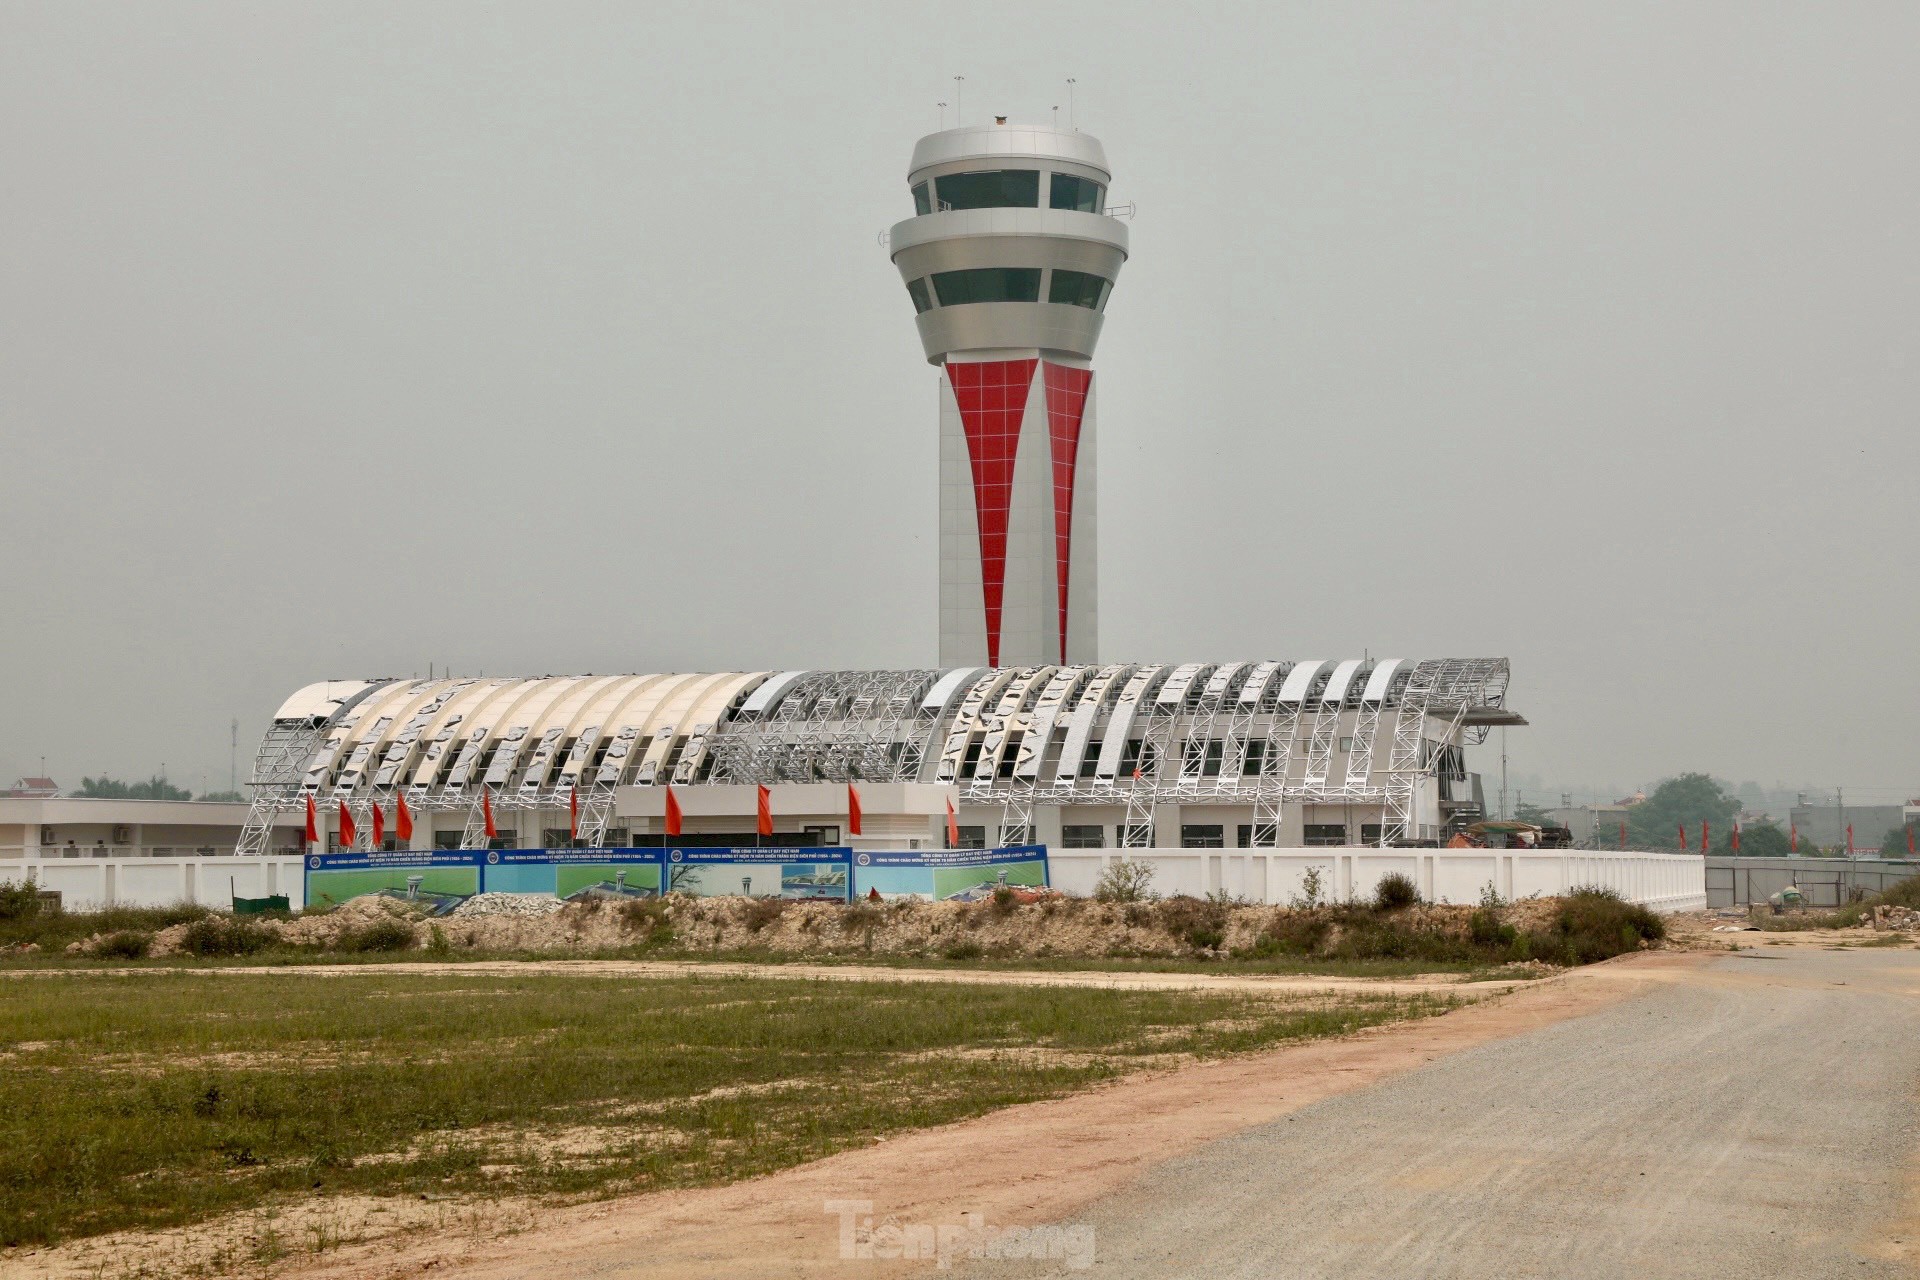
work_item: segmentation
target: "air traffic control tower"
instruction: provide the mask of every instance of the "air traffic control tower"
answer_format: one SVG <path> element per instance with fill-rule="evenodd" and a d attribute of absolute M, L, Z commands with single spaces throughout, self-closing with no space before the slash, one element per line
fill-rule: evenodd
<path fill-rule="evenodd" d="M 907 287 L 928 361 L 941 368 L 940 666 L 1035 666 L 1096 661 L 1097 607 L 1095 535 L 1093 354 L 1107 301 L 1129 248 L 1126 227 L 1105 212 L 1110 173 L 1102 144 L 1080 131 L 1007 124 L 935 132 L 916 143 L 908 176 L 916 215 L 890 229 L 888 247 Z"/>

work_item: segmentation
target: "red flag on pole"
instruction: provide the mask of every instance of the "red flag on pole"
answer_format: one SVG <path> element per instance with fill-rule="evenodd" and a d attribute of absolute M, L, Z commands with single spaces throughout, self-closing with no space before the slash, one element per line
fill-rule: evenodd
<path fill-rule="evenodd" d="M 1623 850 L 1626 848 L 1627 840 L 1627 823 L 1623 821 L 1619 823 L 1618 840 L 1618 847 Z"/>
<path fill-rule="evenodd" d="M 498 833 L 490 801 L 490 789 L 483 786 L 483 811 L 484 829 L 486 837 L 491 840 L 497 837 Z"/>
<path fill-rule="evenodd" d="M 383 810 L 377 801 L 371 805 L 372 823 L 372 848 L 377 849 L 383 848 L 385 836 L 385 823 Z"/>
<path fill-rule="evenodd" d="M 306 798 L 306 822 L 304 836 L 305 843 L 309 845 L 317 845 L 320 839 L 317 827 L 317 816 L 314 796 L 310 792 Z"/>
<path fill-rule="evenodd" d="M 1679 851 L 1683 853 L 1690 851 L 1684 823 L 1678 824 L 1679 842 Z"/>
<path fill-rule="evenodd" d="M 947 838 L 949 847 L 959 847 L 959 835 L 956 812 L 952 798 L 950 796 L 946 801 L 947 817 Z"/>
<path fill-rule="evenodd" d="M 1910 860 L 1913 859 L 1916 853 L 1916 840 L 1915 829 L 1911 824 L 1906 828 L 1906 840 Z"/>
<path fill-rule="evenodd" d="M 1700 851 L 1702 855 L 1707 854 L 1709 846 L 1710 832 L 1710 822 L 1703 820 L 1701 828 L 1701 836 Z"/>
<path fill-rule="evenodd" d="M 665 834 L 679 837 L 682 833 L 682 811 L 671 785 L 666 787 L 665 808 Z"/>
<path fill-rule="evenodd" d="M 403 844 L 410 845 L 413 833 L 412 817 L 404 793 L 396 793 L 396 813 L 395 830 L 397 838 Z"/>
<path fill-rule="evenodd" d="M 1790 820 L 1790 853 L 1797 853 L 1798 844 L 1797 821 Z"/>
<path fill-rule="evenodd" d="M 1847 857 L 1853 857 L 1855 853 L 1854 844 L 1854 836 L 1853 825 L 1849 823 L 1846 828 L 1847 846 Z"/>
<path fill-rule="evenodd" d="M 849 783 L 847 788 L 848 796 L 848 834 L 857 836 L 862 834 L 862 810 L 858 792 L 854 785 Z"/>
<path fill-rule="evenodd" d="M 757 831 L 760 836 L 767 837 L 773 835 L 773 822 L 771 812 L 771 797 L 769 788 L 763 784 L 757 787 Z"/>
<path fill-rule="evenodd" d="M 1736 818 L 1732 829 L 1730 842 L 1731 852 L 1736 855 L 1740 852 L 1741 826 Z"/>
<path fill-rule="evenodd" d="M 577 840 L 579 831 L 578 810 L 577 787 L 570 787 L 569 796 L 570 830 L 570 839 Z"/>
<path fill-rule="evenodd" d="M 351 813 L 346 802 L 342 800 L 339 805 L 339 839 L 341 847 L 345 849 L 352 849 L 357 842 L 357 830 Z"/>

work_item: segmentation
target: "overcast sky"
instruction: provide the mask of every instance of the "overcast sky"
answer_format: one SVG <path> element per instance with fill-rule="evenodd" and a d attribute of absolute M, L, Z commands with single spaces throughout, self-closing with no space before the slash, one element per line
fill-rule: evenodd
<path fill-rule="evenodd" d="M 1077 125 L 1101 137 L 1138 219 L 1098 354 L 1101 656 L 1111 661 L 1505 654 L 1514 661 L 1512 762 L 1558 784 L 1631 785 L 1694 767 L 1735 779 L 1848 784 L 1850 802 L 1920 790 L 1920 306 L 1920 5 L 1882 4 L 937 5 L 0 3 L 0 775 L 168 772 L 192 788 L 226 786 L 229 719 L 240 719 L 242 765 L 278 701 L 310 679 L 427 671 L 540 673 L 932 665 L 936 649 L 936 382 L 877 232 L 911 212 L 904 166 L 962 73 L 964 116 L 1048 120 L 1075 76 Z"/>

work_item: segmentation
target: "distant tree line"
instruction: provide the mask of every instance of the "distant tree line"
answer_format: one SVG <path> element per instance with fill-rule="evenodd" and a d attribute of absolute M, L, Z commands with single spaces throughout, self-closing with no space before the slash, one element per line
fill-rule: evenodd
<path fill-rule="evenodd" d="M 195 799 L 189 790 L 174 785 L 158 774 L 144 781 L 129 782 L 103 775 L 99 777 L 84 777 L 81 786 L 69 794 L 77 797 L 115 799 L 185 801 Z M 207 792 L 198 798 L 203 801 L 245 802 L 246 797 L 238 791 Z"/>

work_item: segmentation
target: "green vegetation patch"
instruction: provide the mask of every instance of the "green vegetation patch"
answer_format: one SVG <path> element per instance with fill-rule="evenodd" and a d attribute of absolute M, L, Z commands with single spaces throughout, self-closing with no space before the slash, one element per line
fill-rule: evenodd
<path fill-rule="evenodd" d="M 1443 1011 L 1451 998 L 1368 996 L 1298 999 L 1210 993 L 705 978 L 638 981 L 620 976 L 150 973 L 135 979 L 49 971 L 10 979 L 0 1009 L 0 1246 L 38 1245 L 125 1228 L 161 1228 L 313 1194 L 601 1195 L 725 1181 L 779 1169 L 890 1134 L 1059 1094 L 1178 1055 L 1215 1056 Z"/>

